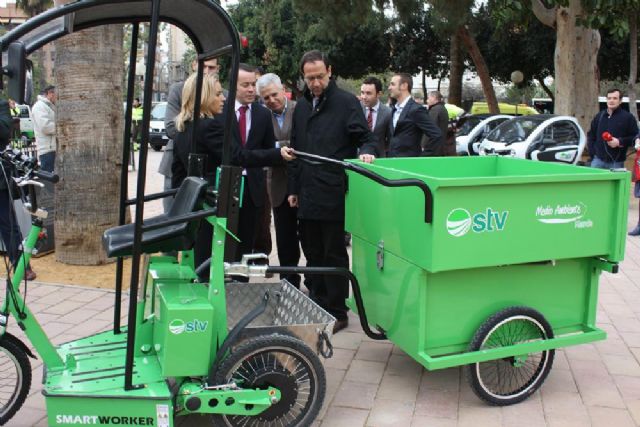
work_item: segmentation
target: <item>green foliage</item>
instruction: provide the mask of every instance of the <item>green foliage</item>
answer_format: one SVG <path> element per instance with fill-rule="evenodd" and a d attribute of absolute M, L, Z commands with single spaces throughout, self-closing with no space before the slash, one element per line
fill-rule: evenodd
<path fill-rule="evenodd" d="M 493 14 L 496 10 L 496 2 L 490 2 L 487 7 L 480 7 L 472 22 L 471 28 L 482 51 L 493 78 L 504 83 L 510 82 L 512 72 L 518 70 L 522 72 L 525 79 L 524 84 L 528 85 L 534 80 L 541 80 L 554 74 L 554 67 L 555 31 L 551 28 L 544 25 L 536 19 L 524 19 L 523 15 L 512 14 L 509 21 L 502 21 L 500 26 L 494 25 Z"/>
<path fill-rule="evenodd" d="M 391 34 L 393 54 L 391 58 L 391 66 L 393 71 L 404 72 L 415 74 L 424 70 L 426 75 L 436 78 L 444 77 L 448 71 L 449 41 L 435 30 L 435 14 L 433 10 L 422 7 L 402 19 L 398 19 Z"/>
<path fill-rule="evenodd" d="M 367 73 L 384 70 L 388 67 L 389 37 L 386 31 L 387 23 L 382 13 L 365 10 L 363 16 L 347 25 L 340 18 L 333 22 L 331 13 L 338 4 L 330 4 L 326 10 L 322 11 L 318 4 L 300 5 L 295 6 L 295 0 L 240 0 L 236 6 L 230 9 L 230 13 L 240 32 L 248 38 L 249 46 L 243 49 L 242 60 L 251 64 L 263 66 L 267 71 L 278 74 L 291 89 L 298 86 L 300 73 L 298 67 L 299 60 L 304 52 L 313 49 L 318 49 L 327 53 L 331 61 L 334 75 L 345 77 L 360 77 Z M 371 0 L 367 0 L 368 6 L 371 10 Z"/>
<path fill-rule="evenodd" d="M 31 17 L 41 13 L 53 6 L 53 0 L 16 0 L 16 6 L 25 12 L 25 14 Z"/>

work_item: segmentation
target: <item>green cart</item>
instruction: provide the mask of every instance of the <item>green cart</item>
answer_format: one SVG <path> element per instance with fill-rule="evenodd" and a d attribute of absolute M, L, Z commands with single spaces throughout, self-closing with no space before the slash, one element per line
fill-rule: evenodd
<path fill-rule="evenodd" d="M 358 278 L 368 323 L 429 370 L 465 365 L 473 391 L 489 404 L 504 405 L 520 402 L 540 387 L 552 366 L 555 348 L 606 339 L 606 333 L 595 326 L 599 276 L 601 271 L 616 272 L 624 251 L 629 188 L 629 173 L 538 162 L 502 157 L 477 158 L 437 158 L 380 159 L 371 165 L 347 163 L 349 187 L 346 203 L 346 227 L 352 234 L 354 275 Z"/>

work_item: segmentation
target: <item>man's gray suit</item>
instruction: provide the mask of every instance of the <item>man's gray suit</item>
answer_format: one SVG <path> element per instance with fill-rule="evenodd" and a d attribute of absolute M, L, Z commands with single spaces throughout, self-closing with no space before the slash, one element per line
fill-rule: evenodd
<path fill-rule="evenodd" d="M 390 125 L 392 120 L 392 113 L 391 108 L 379 102 L 378 105 L 377 115 L 374 128 L 372 131 L 376 140 L 376 157 L 386 157 L 386 153 L 388 148 L 389 142 L 391 135 L 391 129 Z M 363 110 L 366 119 L 369 113 L 369 108 L 364 106 Z"/>
<path fill-rule="evenodd" d="M 288 200 L 288 175 L 286 166 L 273 166 L 267 171 L 268 192 L 273 209 L 276 240 L 279 261 L 281 266 L 298 266 L 300 255 L 299 235 L 298 230 L 297 209 L 290 206 Z M 287 100 L 286 109 L 282 129 L 276 118 L 272 113 L 272 121 L 275 137 L 281 146 L 289 143 L 292 125 L 292 119 L 295 108 L 295 101 Z M 286 274 L 281 276 L 299 289 L 300 279 L 299 274 Z"/>
<path fill-rule="evenodd" d="M 175 125 L 175 117 L 180 113 L 182 92 L 184 86 L 184 82 L 179 82 L 171 85 L 168 93 L 166 110 L 165 115 L 165 129 L 169 140 L 165 146 L 163 154 L 158 170 L 159 173 L 165 176 L 164 186 L 164 190 L 171 189 L 172 174 L 171 169 L 173 161 L 173 140 L 177 132 Z M 167 212 L 172 202 L 172 197 L 167 197 L 163 199 L 164 212 Z"/>

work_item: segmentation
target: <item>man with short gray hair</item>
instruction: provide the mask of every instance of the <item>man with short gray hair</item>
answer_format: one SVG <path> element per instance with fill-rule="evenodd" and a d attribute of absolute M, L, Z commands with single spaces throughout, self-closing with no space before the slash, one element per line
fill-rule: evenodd
<path fill-rule="evenodd" d="M 286 166 L 273 166 L 268 169 L 267 176 L 267 189 L 274 215 L 274 222 L 276 237 L 276 243 L 279 261 L 281 266 L 297 266 L 300 258 L 300 249 L 298 231 L 297 207 L 291 207 L 288 202 L 288 175 Z M 257 91 L 265 106 L 270 110 L 276 142 L 276 147 L 288 146 L 290 142 L 292 119 L 296 104 L 295 101 L 288 100 L 280 78 L 275 74 L 269 73 L 261 76 L 257 81 Z M 280 276 L 298 288 L 300 284 L 300 276 L 296 274 L 284 274 Z"/>

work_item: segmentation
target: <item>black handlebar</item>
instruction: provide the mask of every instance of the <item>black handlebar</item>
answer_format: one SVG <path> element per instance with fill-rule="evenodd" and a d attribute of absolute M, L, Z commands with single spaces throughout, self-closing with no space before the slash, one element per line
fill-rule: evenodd
<path fill-rule="evenodd" d="M 9 163 L 13 166 L 19 177 L 35 177 L 54 184 L 59 182 L 59 177 L 57 174 L 46 171 L 40 169 L 39 165 L 36 159 L 16 150 L 9 148 L 0 152 L 0 159 L 1 159 Z"/>
<path fill-rule="evenodd" d="M 34 170 L 34 175 L 42 180 L 50 182 L 54 184 L 58 183 L 59 181 L 59 177 L 57 174 L 42 170 Z"/>

